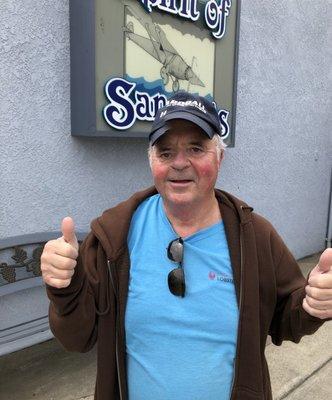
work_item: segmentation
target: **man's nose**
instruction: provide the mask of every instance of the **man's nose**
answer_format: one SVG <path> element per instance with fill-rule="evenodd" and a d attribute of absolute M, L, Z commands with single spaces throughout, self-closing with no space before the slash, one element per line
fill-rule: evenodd
<path fill-rule="evenodd" d="M 190 161 L 187 155 L 185 150 L 181 151 L 178 151 L 173 158 L 172 167 L 176 169 L 183 169 L 189 166 L 190 165 Z"/>

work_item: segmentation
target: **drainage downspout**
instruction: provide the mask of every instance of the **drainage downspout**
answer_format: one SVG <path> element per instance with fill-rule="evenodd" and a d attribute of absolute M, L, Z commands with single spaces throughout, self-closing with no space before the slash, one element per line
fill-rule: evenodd
<path fill-rule="evenodd" d="M 331 169 L 331 176 L 330 183 L 329 200 L 328 209 L 327 224 L 326 237 L 325 242 L 326 248 L 331 248 L 332 230 L 331 212 L 332 206 L 332 167 Z"/>

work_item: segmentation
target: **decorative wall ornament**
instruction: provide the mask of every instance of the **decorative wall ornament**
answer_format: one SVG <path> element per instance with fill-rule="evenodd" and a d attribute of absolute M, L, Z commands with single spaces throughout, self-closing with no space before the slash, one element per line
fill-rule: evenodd
<path fill-rule="evenodd" d="M 41 243 L 36 245 L 16 246 L 9 248 L 0 251 L 0 286 L 16 282 L 22 280 L 40 276 L 41 275 L 40 264 L 40 257 L 44 249 L 45 243 Z"/>

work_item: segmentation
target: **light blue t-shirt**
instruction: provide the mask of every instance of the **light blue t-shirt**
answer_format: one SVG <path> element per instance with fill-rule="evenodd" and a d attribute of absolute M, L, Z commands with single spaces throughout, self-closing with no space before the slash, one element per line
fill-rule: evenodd
<path fill-rule="evenodd" d="M 233 376 L 237 337 L 238 311 L 233 276 L 223 222 L 219 222 L 192 235 L 184 238 L 184 256 L 183 265 L 185 277 L 186 291 L 184 299 L 170 293 L 167 281 L 169 272 L 179 265 L 167 258 L 167 247 L 172 240 L 178 237 L 166 216 L 160 195 L 155 195 L 144 201 L 138 208 L 133 216 L 128 237 L 131 264 L 128 297 L 125 319 L 129 400 L 229 400 Z"/>

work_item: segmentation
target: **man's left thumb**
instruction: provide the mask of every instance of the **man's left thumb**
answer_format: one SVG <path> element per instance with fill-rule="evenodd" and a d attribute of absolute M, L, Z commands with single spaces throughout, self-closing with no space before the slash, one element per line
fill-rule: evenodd
<path fill-rule="evenodd" d="M 331 268 L 332 264 L 332 248 L 329 248 L 325 250 L 320 257 L 318 264 L 318 268 L 321 273 L 329 272 Z"/>

